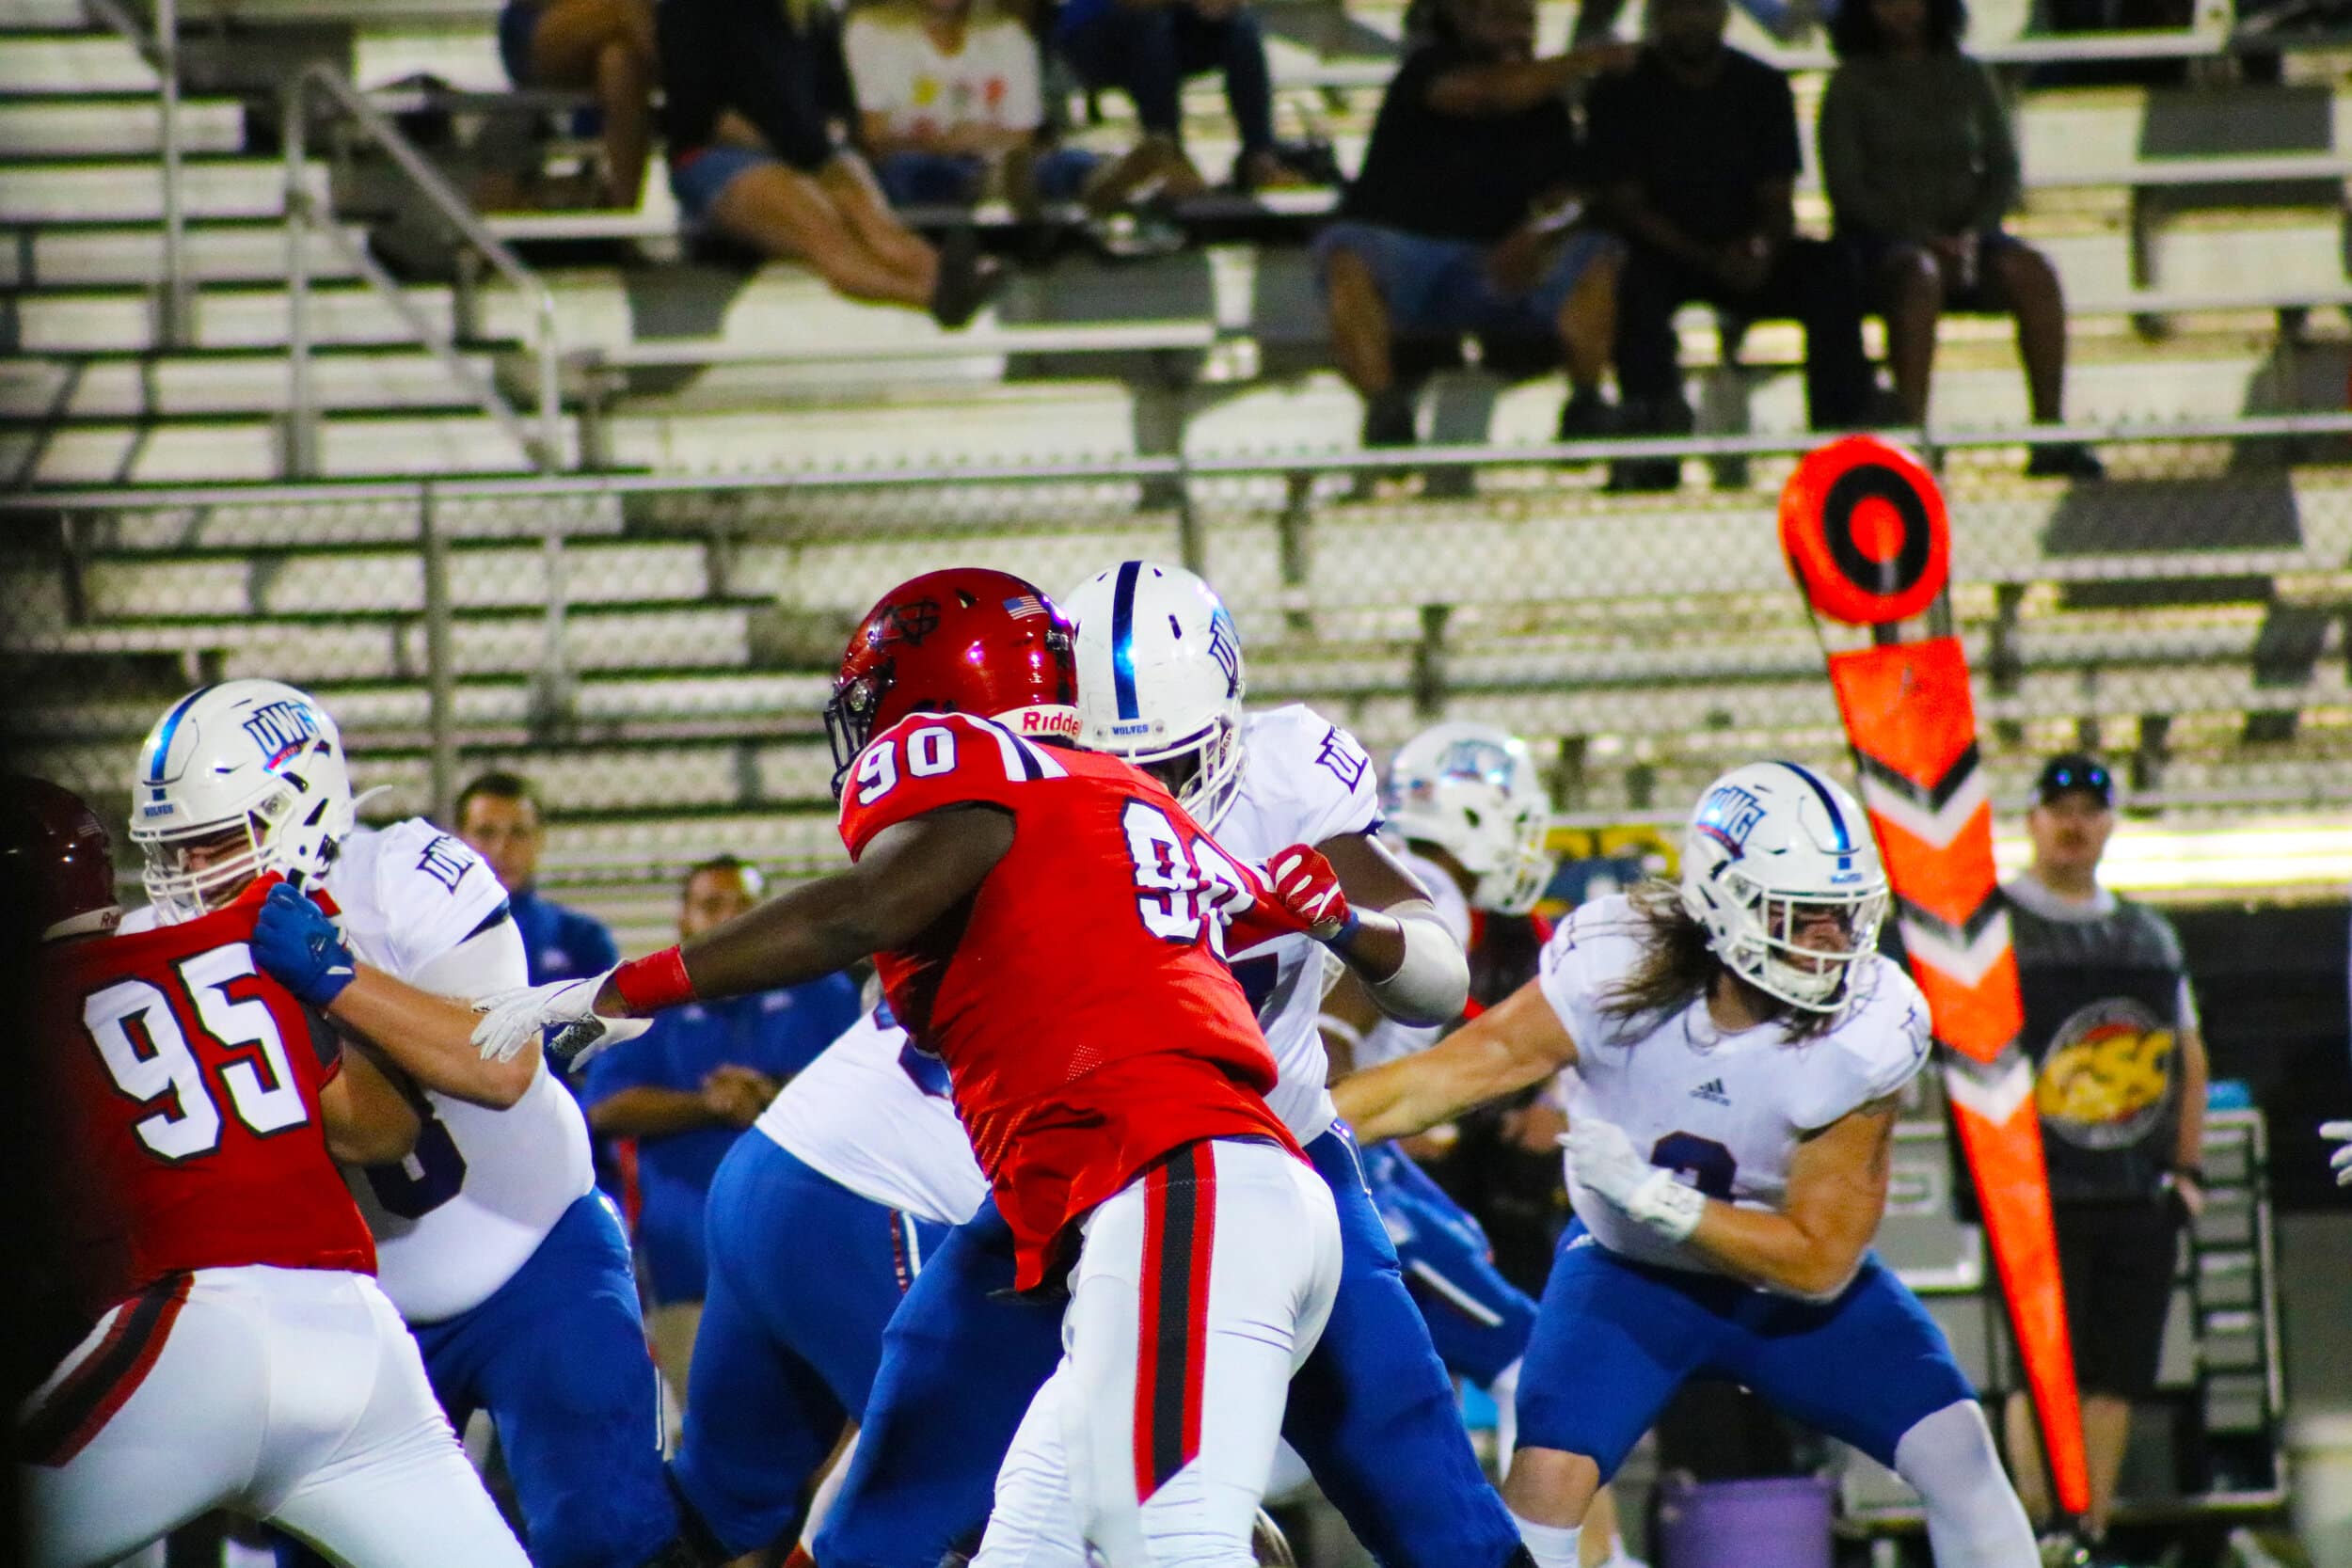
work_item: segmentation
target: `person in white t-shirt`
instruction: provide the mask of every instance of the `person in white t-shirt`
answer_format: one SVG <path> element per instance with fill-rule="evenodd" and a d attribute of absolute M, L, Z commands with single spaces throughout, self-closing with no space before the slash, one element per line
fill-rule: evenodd
<path fill-rule="evenodd" d="M 861 121 L 858 133 L 885 192 L 896 206 L 965 205 L 998 195 L 1023 207 L 1081 199 L 1104 213 L 1154 183 L 1178 196 L 1196 194 L 1199 181 L 1159 143 L 1149 143 L 1120 158 L 1042 142 L 1041 61 L 1037 42 L 1024 24 L 989 0 L 888 0 L 852 14 L 843 39 Z"/>

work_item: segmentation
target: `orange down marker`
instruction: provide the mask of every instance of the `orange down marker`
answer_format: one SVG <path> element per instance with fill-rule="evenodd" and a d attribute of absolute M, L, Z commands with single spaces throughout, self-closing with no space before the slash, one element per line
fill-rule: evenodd
<path fill-rule="evenodd" d="M 2088 1507 L 2088 1483 L 2069 1328 L 2065 1315 L 2030 1060 L 2017 1044 L 2024 1018 L 2006 908 L 1998 888 L 1992 849 L 1991 804 L 1980 767 L 1964 652 L 1956 638 L 1891 641 L 1894 625 L 1923 613 L 1944 590 L 1949 571 L 1949 523 L 1935 482 L 1908 452 L 1867 436 L 1849 436 L 1806 455 L 1783 491 L 1780 537 L 1792 575 L 1817 613 L 1878 632 L 1873 647 L 1829 655 L 1829 674 L 1860 773 L 1861 795 L 1881 847 L 1911 968 L 1929 1003 L 1946 1083 L 2040 1421 L 2060 1506 L 2074 1513 Z"/>

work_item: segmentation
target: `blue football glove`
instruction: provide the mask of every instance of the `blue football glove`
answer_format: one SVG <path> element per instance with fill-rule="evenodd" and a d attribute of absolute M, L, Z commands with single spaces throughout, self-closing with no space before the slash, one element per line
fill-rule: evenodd
<path fill-rule="evenodd" d="M 346 942 L 319 906 L 289 885 L 281 882 L 271 888 L 258 913 L 250 946 L 256 961 L 263 972 L 303 1002 L 322 1009 L 329 1006 L 356 975 L 355 961 Z"/>

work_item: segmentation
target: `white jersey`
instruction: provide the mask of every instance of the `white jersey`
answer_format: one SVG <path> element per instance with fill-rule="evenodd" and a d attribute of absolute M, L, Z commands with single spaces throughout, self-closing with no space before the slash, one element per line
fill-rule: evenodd
<path fill-rule="evenodd" d="M 1400 863 L 1428 889 L 1438 920 L 1466 953 L 1469 949 L 1472 921 L 1470 906 L 1453 876 L 1440 865 L 1402 847 L 1396 852 Z M 1355 1053 L 1359 1071 L 1427 1050 L 1446 1035 L 1449 1025 L 1417 1026 L 1384 1018 L 1375 1022 Z"/>
<path fill-rule="evenodd" d="M 1567 1116 L 1594 1115 L 1625 1130 L 1637 1151 L 1709 1195 L 1751 1209 L 1778 1210 L 1785 1198 L 1789 1163 L 1803 1137 L 1900 1089 L 1925 1063 L 1930 1044 L 1929 1008 L 1916 987 L 1894 961 L 1875 954 L 1850 974 L 1855 998 L 1824 1034 L 1793 1041 L 1777 1021 L 1728 1036 L 1713 1025 L 1703 998 L 1665 1020 L 1613 1018 L 1604 1006 L 1643 957 L 1643 924 L 1623 895 L 1584 905 L 1563 922 L 1543 950 L 1539 984 L 1576 1045 L 1577 1066 L 1564 1077 Z M 1648 1262 L 1697 1270 L 1710 1267 L 1680 1244 L 1666 1242 L 1578 1184 L 1572 1164 L 1567 1177 L 1576 1212 L 1598 1241 L 1614 1252 Z"/>
<path fill-rule="evenodd" d="M 958 1225 L 973 1217 L 990 1189 L 951 1103 L 944 1063 L 915 1052 L 907 1033 L 891 1021 L 886 1007 L 876 1007 L 854 1023 L 786 1085 L 755 1124 L 759 1132 L 830 1179 L 872 1201 L 939 1225 Z"/>
<path fill-rule="evenodd" d="M 940 1223 L 960 1223 L 976 1211 L 988 1187 L 945 1093 L 944 1070 L 933 1093 L 916 1080 L 928 1060 L 903 1061 L 908 1034 L 868 1013 L 784 1088 L 756 1124 L 783 1148 L 865 1198 Z M 1245 716 L 1243 781 L 1234 804 L 1214 836 L 1237 858 L 1258 861 L 1294 844 L 1375 830 L 1378 822 L 1376 782 L 1371 760 L 1354 738 L 1298 705 Z M 1304 935 L 1293 934 L 1232 956 L 1232 966 L 1255 1007 L 1280 1077 L 1267 1102 L 1302 1146 L 1327 1132 L 1335 1115 L 1327 1085 L 1327 1065 L 1316 1022 L 1326 984 L 1326 950 Z"/>
<path fill-rule="evenodd" d="M 1354 737 L 1299 704 L 1244 715 L 1242 780 L 1234 802 L 1212 833 L 1218 846 L 1240 858 L 1260 863 L 1288 846 L 1375 832 L 1380 822 L 1376 773 L 1370 757 Z M 1304 934 L 1288 934 L 1229 955 L 1229 963 L 1255 1009 L 1279 1073 L 1266 1102 L 1302 1146 L 1322 1135 L 1337 1115 L 1327 1089 L 1328 1064 L 1317 1022 L 1323 997 L 1339 963 L 1322 945 Z"/>
<path fill-rule="evenodd" d="M 567 1209 L 594 1187 L 593 1165 L 584 1120 L 576 1101 L 543 1064 L 520 1101 L 501 1112 L 426 1091 L 428 1118 L 417 1148 L 400 1165 L 346 1170 L 347 1180 L 378 1243 L 379 1281 L 408 1322 L 433 1323 L 472 1308 L 502 1286 L 530 1257 Z M 465 843 L 421 819 L 408 819 L 380 832 L 360 829 L 344 841 L 325 880 L 356 956 L 363 962 L 421 987 L 469 999 L 529 982 L 523 946 L 511 920 L 500 920 L 505 895 L 488 865 Z M 485 926 L 509 937 L 498 963 L 458 974 L 434 972 L 438 961 Z"/>

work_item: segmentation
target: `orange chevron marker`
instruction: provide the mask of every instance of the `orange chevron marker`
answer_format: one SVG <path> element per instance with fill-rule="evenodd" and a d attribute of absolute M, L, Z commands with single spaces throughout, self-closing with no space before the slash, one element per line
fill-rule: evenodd
<path fill-rule="evenodd" d="M 1782 544 L 1793 576 L 1818 614 L 1878 629 L 1875 646 L 1829 655 L 1829 673 L 1860 771 L 1861 796 L 1882 848 L 1912 970 L 1931 1008 L 1953 1116 L 1979 1199 L 2005 1300 L 2020 1345 L 2061 1506 L 2077 1513 L 2088 1505 L 2088 1481 L 2069 1327 L 2066 1322 L 2030 1061 L 2016 1046 L 2024 1017 L 2009 923 L 1992 856 L 1991 804 L 1980 767 L 1964 652 L 1955 638 L 1893 641 L 1895 624 L 1925 612 L 1944 588 L 1948 568 L 1948 520 L 1932 479 L 1908 453 L 1867 436 L 1851 436 L 1809 453 L 1785 487 L 1780 515 Z"/>

